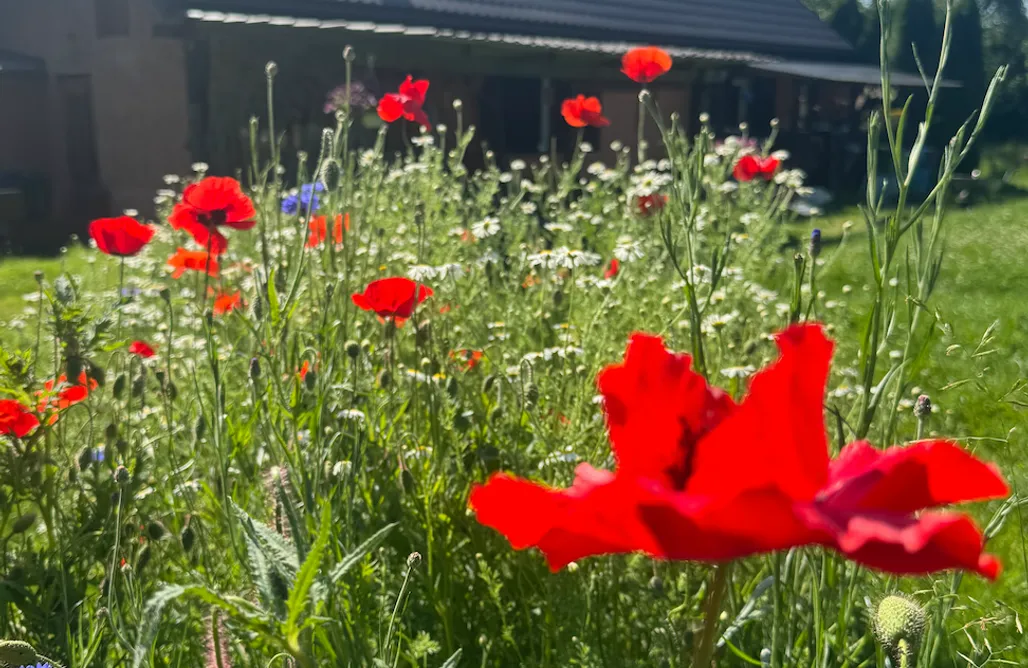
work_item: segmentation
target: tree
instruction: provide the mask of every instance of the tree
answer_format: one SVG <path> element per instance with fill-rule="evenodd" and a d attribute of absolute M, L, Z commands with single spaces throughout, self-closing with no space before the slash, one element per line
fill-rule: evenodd
<path fill-rule="evenodd" d="M 933 76 L 938 65 L 942 39 L 941 29 L 936 18 L 935 2 L 931 0 L 906 0 L 893 15 L 895 20 L 891 35 L 892 45 L 890 56 L 894 67 L 898 70 L 913 73 L 918 73 L 918 58 L 926 74 Z"/>
<path fill-rule="evenodd" d="M 869 37 L 872 32 L 869 25 L 871 17 L 862 7 L 858 0 L 844 0 L 843 4 L 836 9 L 830 20 L 830 24 L 834 30 L 851 44 L 863 60 L 869 60 L 870 50 L 877 54 L 877 43 L 872 50 L 867 49 Z"/>

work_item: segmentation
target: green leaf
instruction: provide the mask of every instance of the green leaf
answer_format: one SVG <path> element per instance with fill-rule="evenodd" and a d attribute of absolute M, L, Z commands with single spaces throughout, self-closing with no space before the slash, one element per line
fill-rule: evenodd
<path fill-rule="evenodd" d="M 366 555 L 374 550 L 382 543 L 392 530 L 398 526 L 398 523 L 393 523 L 384 527 L 344 557 L 344 559 L 333 569 L 330 575 L 330 582 L 334 585 L 354 566 L 362 560 Z"/>
<path fill-rule="evenodd" d="M 287 642 L 290 647 L 296 647 L 299 635 L 298 621 L 302 613 L 306 608 L 310 591 L 319 571 L 331 534 L 331 514 L 328 504 L 323 504 L 321 511 L 321 524 L 318 536 L 311 550 L 299 571 L 287 602 L 287 608 L 288 612 L 285 627 Z"/>
<path fill-rule="evenodd" d="M 442 664 L 441 668 L 454 668 L 458 665 L 462 655 L 462 649 L 459 649 Z"/>
<path fill-rule="evenodd" d="M 280 535 L 268 527 L 254 520 L 244 511 L 233 503 L 233 508 L 240 521 L 246 541 L 250 575 L 262 598 L 262 602 L 280 617 L 284 617 L 286 612 L 284 604 L 288 597 L 288 591 L 293 586 L 299 566 L 296 550 Z"/>
<path fill-rule="evenodd" d="M 186 587 L 174 585 L 167 585 L 156 593 L 147 603 L 144 609 L 135 647 L 133 653 L 133 668 L 139 668 L 145 664 L 158 631 L 163 610 L 166 605 L 186 592 Z"/>
<path fill-rule="evenodd" d="M 277 329 L 278 324 L 281 316 L 279 299 L 277 289 L 275 285 L 275 281 L 277 269 L 271 271 L 267 281 L 267 289 L 271 319 L 273 329 Z"/>

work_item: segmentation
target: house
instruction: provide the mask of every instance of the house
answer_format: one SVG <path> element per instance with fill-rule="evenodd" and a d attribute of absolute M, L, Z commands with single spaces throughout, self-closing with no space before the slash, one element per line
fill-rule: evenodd
<path fill-rule="evenodd" d="M 321 128 L 335 123 L 323 108 L 327 92 L 344 82 L 343 46 L 355 49 L 354 77 L 374 95 L 393 89 L 407 72 L 433 81 L 426 110 L 434 123 L 455 124 L 453 100 L 462 99 L 464 123 L 477 125 L 480 138 L 505 159 L 547 151 L 553 134 L 563 150 L 571 140 L 559 116 L 560 99 L 575 92 L 599 95 L 612 125 L 589 137 L 598 147 L 635 142 L 638 87 L 619 73 L 619 56 L 632 45 L 657 44 L 675 57 L 675 69 L 651 88 L 663 112 L 677 112 L 693 130 L 700 112 L 708 112 L 718 132 L 732 132 L 744 120 L 758 133 L 777 117 L 785 136 L 851 122 L 853 101 L 865 86 L 877 82 L 877 70 L 848 63 L 852 47 L 796 0 L 446 0 L 14 0 L 0 6 L 0 220 L 0 235 L 6 208 L 21 213 L 23 222 L 39 223 L 40 212 L 27 216 L 28 206 L 3 207 L 4 184 L 45 183 L 55 238 L 80 229 L 87 219 L 133 207 L 146 213 L 164 174 L 185 172 L 194 160 L 207 161 L 214 172 L 231 173 L 247 163 L 249 117 L 267 117 L 265 63 L 276 61 L 276 128 L 286 136 L 286 156 L 317 143 Z"/>

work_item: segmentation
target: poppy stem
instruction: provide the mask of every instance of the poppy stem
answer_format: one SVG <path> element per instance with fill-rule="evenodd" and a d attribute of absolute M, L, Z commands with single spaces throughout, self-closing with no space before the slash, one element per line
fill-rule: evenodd
<path fill-rule="evenodd" d="M 645 130 L 645 124 L 646 110 L 642 94 L 639 97 L 638 119 L 637 132 L 637 160 L 639 164 L 645 163 L 646 155 L 646 148 L 644 136 Z M 646 90 L 644 86 L 643 90 Z"/>
<path fill-rule="evenodd" d="M 122 255 L 119 267 L 119 283 L 117 299 L 118 312 L 117 329 L 118 337 L 120 338 L 122 334 L 122 308 L 125 300 L 123 292 L 124 288 L 125 262 L 125 257 Z"/>
<path fill-rule="evenodd" d="M 714 647 L 716 632 L 719 626 L 721 605 L 729 582 L 732 563 L 715 565 L 710 589 L 706 599 L 704 626 L 699 644 L 696 645 L 693 657 L 692 668 L 710 668 Z"/>

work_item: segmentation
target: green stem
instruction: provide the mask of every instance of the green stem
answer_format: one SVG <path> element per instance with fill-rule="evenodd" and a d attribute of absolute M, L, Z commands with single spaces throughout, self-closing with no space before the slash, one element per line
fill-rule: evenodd
<path fill-rule="evenodd" d="M 709 668 L 714 649 L 714 643 L 720 620 L 720 612 L 723 599 L 730 579 L 731 563 L 715 565 L 712 584 L 706 600 L 704 626 L 700 640 L 694 651 L 692 668 Z"/>

